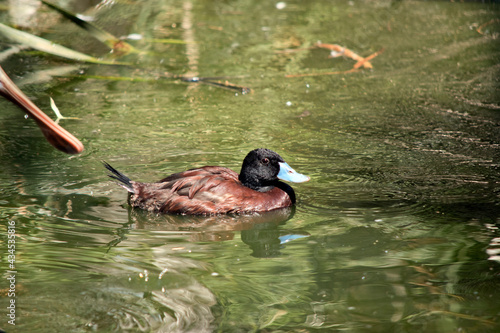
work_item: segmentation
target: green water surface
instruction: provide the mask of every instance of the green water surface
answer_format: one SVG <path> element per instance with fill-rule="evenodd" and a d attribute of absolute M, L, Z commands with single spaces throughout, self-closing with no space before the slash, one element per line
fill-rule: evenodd
<path fill-rule="evenodd" d="M 227 1 L 133 0 L 123 1 L 59 1 L 65 9 L 93 17 L 93 23 L 119 37 L 140 33 L 142 40 L 128 40 L 142 52 L 118 59 L 132 63 L 128 66 L 85 64 L 27 49 L 2 60 L 0 65 L 32 100 L 52 118 L 49 97 L 53 97 L 63 115 L 78 118 L 59 122 L 83 142 L 86 150 L 78 156 L 65 155 L 49 146 L 34 122 L 3 98 L 0 102 L 0 329 L 12 332 L 498 332 L 500 312 L 500 91 L 499 3 L 430 1 Z M 125 191 L 108 179 L 100 160 L 105 160 L 136 181 L 156 181 L 171 173 L 206 165 L 222 165 L 238 171 L 247 152 L 261 146 L 277 151 L 294 169 L 311 177 L 309 183 L 293 184 L 299 201 L 292 209 L 251 216 L 188 217 L 184 216 L 156 216 L 128 209 Z M 44 6 L 38 8 L 31 32 L 58 43 L 98 57 L 110 57 L 108 49 L 84 31 Z M 314 47 L 318 41 L 341 45 L 364 57 L 381 52 L 370 61 L 374 68 L 347 73 L 356 62 L 346 57 L 328 58 L 330 51 Z M 251 93 L 166 78 L 165 73 L 204 77 L 221 77 L 218 81 L 251 88 Z M 9 221 L 15 233 L 15 266 L 9 267 Z M 1 2 L 0 23 L 12 24 L 8 2 Z M 8 304 L 15 300 L 15 326 L 10 323 Z M 15 269 L 15 296 L 9 296 L 10 276 Z M 0 37 L 1 51 L 11 48 L 12 42 Z M 166 44 L 163 39 L 181 39 L 189 44 Z"/>

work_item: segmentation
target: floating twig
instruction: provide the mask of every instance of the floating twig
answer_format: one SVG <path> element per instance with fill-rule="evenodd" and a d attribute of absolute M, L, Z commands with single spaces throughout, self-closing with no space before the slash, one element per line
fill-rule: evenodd
<path fill-rule="evenodd" d="M 382 53 L 383 51 L 384 53 L 384 48 L 382 48 L 382 49 L 361 60 L 360 60 L 355 64 L 353 68 L 357 69 L 358 68 L 359 68 L 369 61 L 371 60 Z M 369 65 L 371 66 L 371 64 Z M 371 68 L 373 67 L 369 67 Z"/>
<path fill-rule="evenodd" d="M 333 75 L 346 74 L 353 73 L 359 71 L 361 67 L 369 69 L 373 69 L 373 65 L 369 62 L 384 51 L 384 48 L 374 53 L 367 57 L 362 57 L 350 50 L 346 48 L 336 44 L 329 44 L 317 42 L 316 47 L 327 49 L 331 51 L 329 58 L 333 58 L 343 56 L 350 58 L 357 61 L 353 68 L 349 70 L 345 71 L 340 71 L 317 73 L 291 74 L 284 76 L 288 78 L 301 77 L 312 76 Z M 300 50 L 306 50 L 304 49 L 297 49 Z"/>
<path fill-rule="evenodd" d="M 247 77 L 246 75 L 236 76 L 204 77 L 190 76 L 174 74 L 166 72 L 160 74 L 156 73 L 152 73 L 150 78 L 144 77 L 134 77 L 112 76 L 84 75 L 75 76 L 73 75 L 63 77 L 69 77 L 91 79 L 101 80 L 118 81 L 145 82 L 161 79 L 166 79 L 179 80 L 188 83 L 200 83 L 235 91 L 237 91 L 243 94 L 247 94 L 253 92 L 251 88 L 234 84 L 228 81 L 228 79 L 234 79 Z"/>
<path fill-rule="evenodd" d="M 489 21 L 480 25 L 476 30 L 479 34 L 484 35 L 483 28 L 484 28 L 489 25 L 500 22 L 500 19 L 496 18 Z"/>
<path fill-rule="evenodd" d="M 252 93 L 252 89 L 248 87 L 241 86 L 233 84 L 227 81 L 222 82 L 220 81 L 200 80 L 200 82 L 206 84 L 218 87 L 236 91 L 240 92 L 244 95 L 247 94 Z"/>
<path fill-rule="evenodd" d="M 330 44 L 320 43 L 321 42 L 317 43 L 317 47 L 327 49 L 331 51 L 330 58 L 334 58 L 338 57 L 343 56 L 350 58 L 358 62 L 356 64 L 360 63 L 362 64 L 355 68 L 362 66 L 365 68 L 369 69 L 373 68 L 373 67 L 369 61 L 350 50 L 346 48 L 336 44 Z"/>

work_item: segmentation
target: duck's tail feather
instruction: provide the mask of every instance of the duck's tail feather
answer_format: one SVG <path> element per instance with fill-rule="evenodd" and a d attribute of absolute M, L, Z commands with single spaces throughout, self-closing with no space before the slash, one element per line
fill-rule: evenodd
<path fill-rule="evenodd" d="M 118 171 L 105 161 L 102 161 L 103 165 L 107 168 L 106 169 L 112 173 L 108 175 L 109 177 L 119 181 L 118 185 L 119 185 L 126 189 L 129 193 L 134 193 L 133 185 L 128 177 Z"/>

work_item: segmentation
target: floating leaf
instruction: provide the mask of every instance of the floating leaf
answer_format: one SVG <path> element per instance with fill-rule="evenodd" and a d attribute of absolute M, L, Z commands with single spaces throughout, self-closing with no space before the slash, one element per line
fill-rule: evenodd
<path fill-rule="evenodd" d="M 52 110 L 53 110 L 56 115 L 57 118 L 55 122 L 57 125 L 61 119 L 77 119 L 79 120 L 81 118 L 71 117 L 66 117 L 62 116 L 62 115 L 59 110 L 55 102 L 52 98 L 50 98 L 50 102 Z"/>
<path fill-rule="evenodd" d="M 105 44 L 112 49 L 115 55 L 119 56 L 128 54 L 132 52 L 138 52 L 133 46 L 120 39 L 98 27 L 87 21 L 83 20 L 75 15 L 57 6 L 46 1 L 42 0 L 42 4 L 43 3 L 49 7 L 57 11 L 65 17 L 85 30 L 91 34 L 95 38 Z"/>
<path fill-rule="evenodd" d="M 102 60 L 68 48 L 62 46 L 37 36 L 12 28 L 0 23 L 0 33 L 9 39 L 20 44 L 51 54 L 62 57 L 78 61 L 102 64 L 119 64 L 124 65 L 127 63 L 120 63 L 113 61 Z"/>

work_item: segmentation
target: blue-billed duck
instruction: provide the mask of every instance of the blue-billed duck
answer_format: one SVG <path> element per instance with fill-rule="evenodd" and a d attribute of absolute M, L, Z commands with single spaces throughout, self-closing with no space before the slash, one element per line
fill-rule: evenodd
<path fill-rule="evenodd" d="M 239 175 L 231 169 L 218 166 L 207 166 L 173 174 L 155 183 L 145 183 L 133 181 L 104 161 L 104 166 L 112 173 L 108 176 L 118 181 L 120 185 L 129 192 L 129 204 L 133 207 L 143 209 L 151 212 L 192 215 L 209 215 L 235 213 L 244 213 L 263 212 L 291 206 L 296 202 L 295 193 L 291 186 L 280 181 L 279 179 L 298 183 L 308 181 L 309 177 L 298 173 L 287 164 L 279 154 L 268 149 L 260 148 L 251 151 L 245 158 Z"/>

